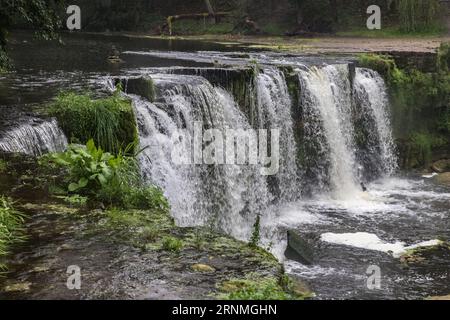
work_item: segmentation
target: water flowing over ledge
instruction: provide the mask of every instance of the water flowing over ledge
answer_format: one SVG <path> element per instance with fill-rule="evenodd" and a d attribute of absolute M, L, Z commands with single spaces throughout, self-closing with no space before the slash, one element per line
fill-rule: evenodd
<path fill-rule="evenodd" d="M 66 149 L 68 143 L 66 138 L 55 119 L 48 120 L 30 119 L 25 122 L 14 127 L 0 134 L 0 150 L 5 152 L 20 153 L 35 156 L 39 156 L 51 152 L 60 152 Z"/>

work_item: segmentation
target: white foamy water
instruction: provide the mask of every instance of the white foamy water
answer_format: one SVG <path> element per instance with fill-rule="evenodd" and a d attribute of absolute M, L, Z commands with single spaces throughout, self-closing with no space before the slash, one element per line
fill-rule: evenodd
<path fill-rule="evenodd" d="M 344 65 L 335 66 L 331 65 L 323 68 L 312 68 L 307 71 L 299 71 L 299 78 L 302 84 L 302 100 L 304 111 L 307 115 L 307 120 L 319 123 L 316 127 L 310 129 L 309 135 L 315 136 L 322 132 L 325 141 L 318 139 L 321 150 L 319 152 L 327 154 L 330 164 L 329 180 L 331 185 L 331 191 L 334 198 L 341 199 L 350 198 L 359 191 L 357 180 L 357 171 L 358 165 L 355 159 L 353 140 L 353 131 L 352 124 L 350 119 L 351 115 L 350 84 L 348 74 L 348 67 Z"/>
<path fill-rule="evenodd" d="M 404 242 L 398 241 L 394 243 L 391 243 L 381 240 L 377 235 L 365 232 L 357 232 L 355 233 L 343 233 L 339 234 L 335 233 L 325 233 L 321 235 L 321 240 L 325 242 L 341 245 L 351 246 L 364 249 L 379 251 L 387 253 L 392 253 L 393 257 L 398 257 L 407 252 L 407 250 L 414 249 L 419 247 L 434 246 L 442 242 L 438 240 L 431 240 L 422 242 L 407 246 Z"/>

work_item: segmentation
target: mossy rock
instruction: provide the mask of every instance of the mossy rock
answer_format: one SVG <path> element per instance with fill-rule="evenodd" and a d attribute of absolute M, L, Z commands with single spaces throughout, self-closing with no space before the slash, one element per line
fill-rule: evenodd
<path fill-rule="evenodd" d="M 153 80 L 149 77 L 139 77 L 141 78 L 115 79 L 116 87 L 119 83 L 121 85 L 122 89 L 125 93 L 134 94 L 142 97 L 147 99 L 148 101 L 153 102 L 155 101 L 156 92 L 155 87 Z"/>

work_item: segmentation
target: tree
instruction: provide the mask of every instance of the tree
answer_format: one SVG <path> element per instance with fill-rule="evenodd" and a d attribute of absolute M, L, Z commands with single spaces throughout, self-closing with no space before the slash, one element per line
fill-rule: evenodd
<path fill-rule="evenodd" d="M 215 23 L 216 22 L 215 13 L 210 1 L 211 0 L 204 0 L 206 6 L 209 14 L 211 15 L 211 22 Z"/>
<path fill-rule="evenodd" d="M 24 24 L 32 27 L 36 31 L 36 35 L 46 40 L 54 39 L 58 38 L 58 33 L 61 23 L 56 12 L 57 12 L 57 6 L 62 4 L 64 0 L 0 0 L 0 70 L 4 70 L 10 67 L 10 61 L 6 53 L 8 32 L 11 26 L 17 23 Z"/>

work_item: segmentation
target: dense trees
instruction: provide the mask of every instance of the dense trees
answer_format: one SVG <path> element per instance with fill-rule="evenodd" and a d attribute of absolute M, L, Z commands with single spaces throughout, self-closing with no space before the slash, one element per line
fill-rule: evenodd
<path fill-rule="evenodd" d="M 6 53 L 6 49 L 8 30 L 11 25 L 26 25 L 31 26 L 37 33 L 37 35 L 45 39 L 52 39 L 56 38 L 60 25 L 56 12 L 58 5 L 62 3 L 62 0 L 0 0 L 0 70 L 9 67 L 9 60 Z"/>

